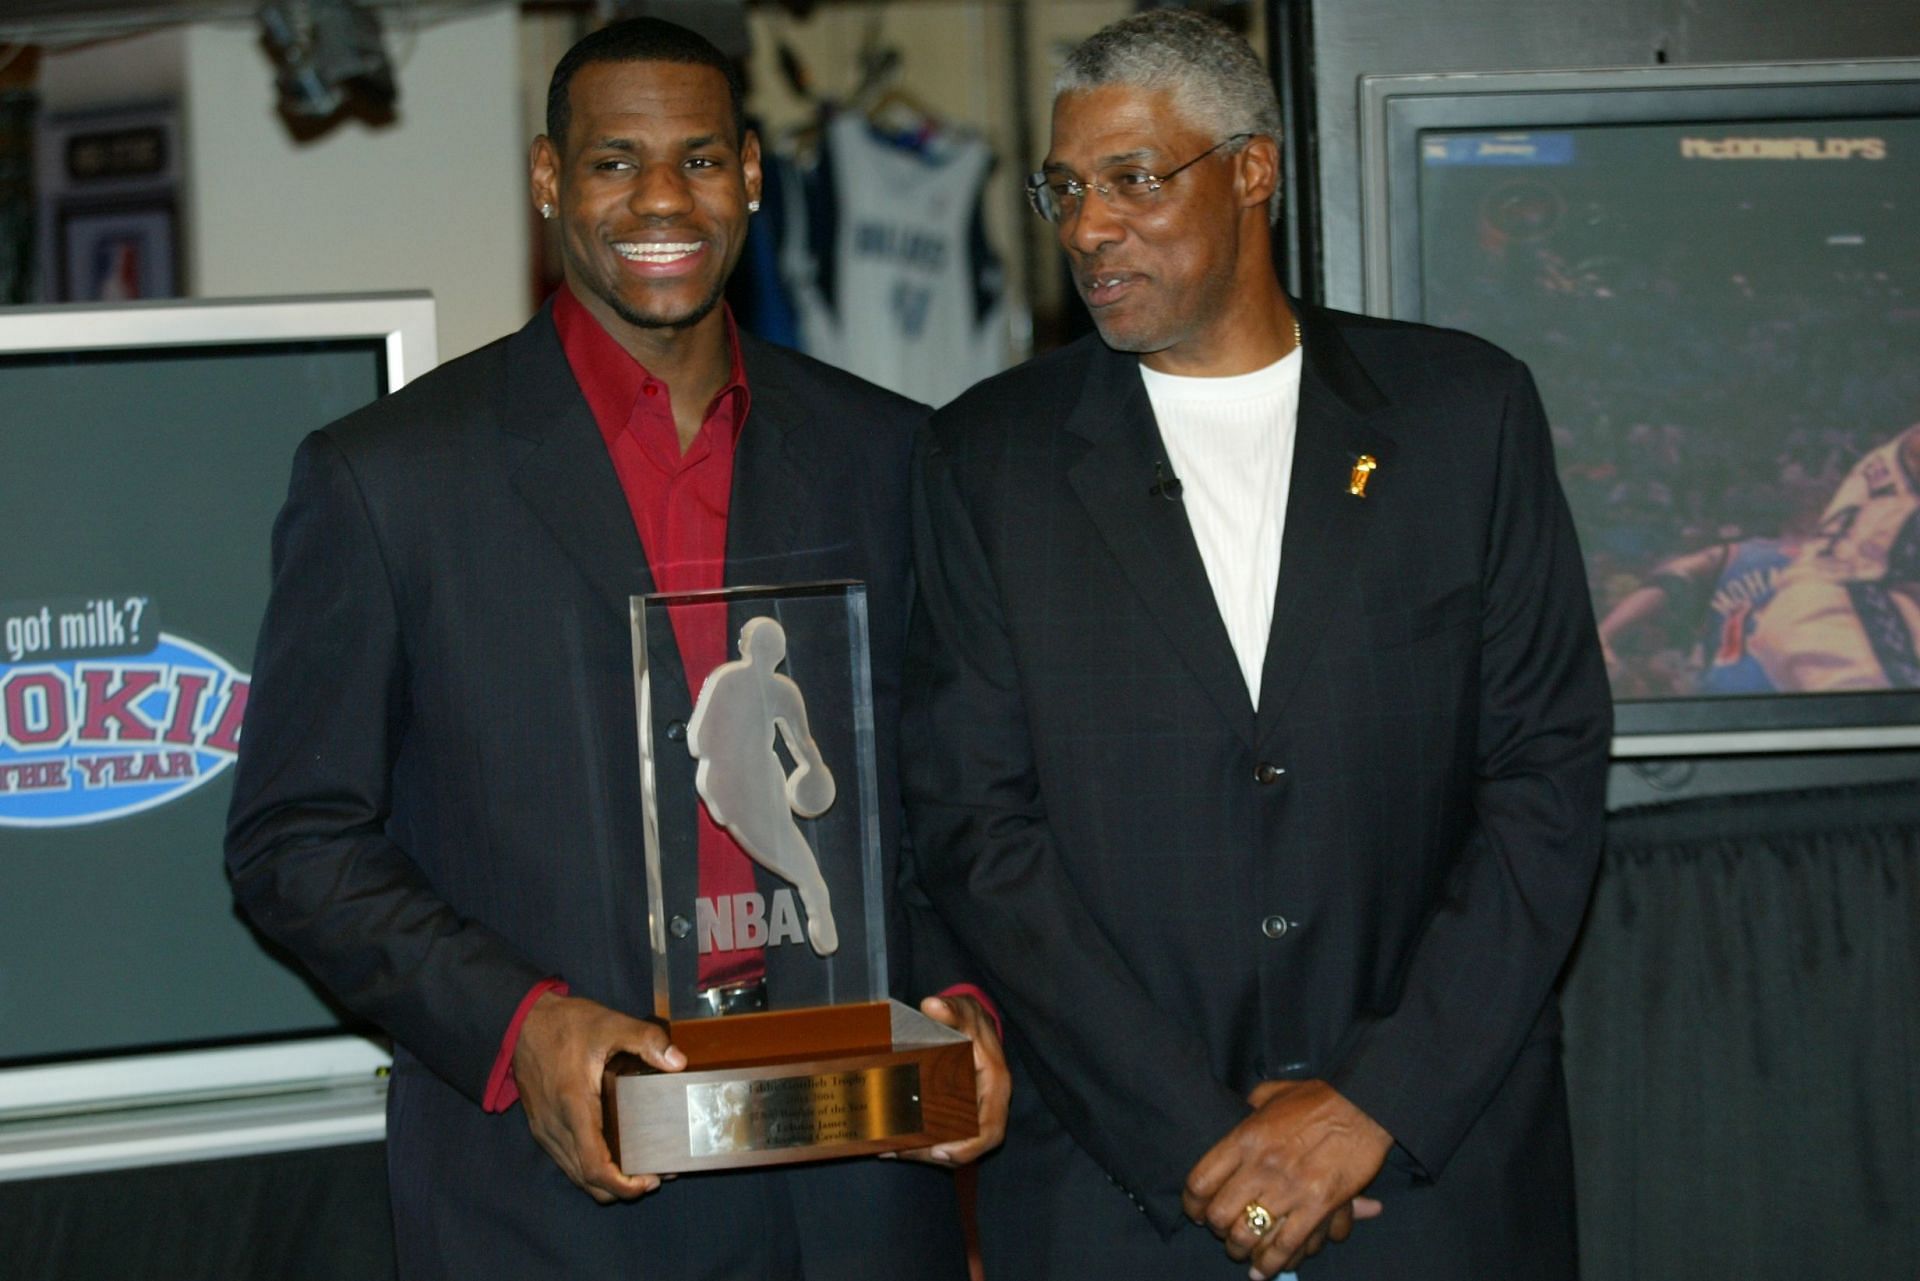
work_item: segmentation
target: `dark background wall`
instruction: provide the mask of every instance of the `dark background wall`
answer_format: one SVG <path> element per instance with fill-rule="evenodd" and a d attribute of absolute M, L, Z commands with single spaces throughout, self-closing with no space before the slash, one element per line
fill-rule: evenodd
<path fill-rule="evenodd" d="M 1312 5 L 1312 43 L 1323 237 L 1325 301 L 1339 308 L 1360 310 L 1358 76 L 1369 74 L 1650 66 L 1659 63 L 1700 63 L 1920 56 L 1920 0 L 1322 0 Z"/>

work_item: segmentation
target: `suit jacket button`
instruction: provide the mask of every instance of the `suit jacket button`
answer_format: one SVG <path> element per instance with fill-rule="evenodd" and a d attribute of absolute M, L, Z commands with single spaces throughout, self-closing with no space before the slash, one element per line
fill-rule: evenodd
<path fill-rule="evenodd" d="M 675 938 L 685 939 L 692 931 L 692 924 L 685 916 L 675 915 L 670 919 L 669 930 Z"/>
<path fill-rule="evenodd" d="M 684 722 L 676 719 L 669 722 L 665 731 L 667 739 L 677 742 L 682 741 L 686 734 L 686 727 Z"/>
<path fill-rule="evenodd" d="M 1270 762 L 1261 762 L 1255 767 L 1254 776 L 1256 782 L 1263 785 L 1270 785 L 1278 782 L 1285 773 L 1285 769 Z"/>
<path fill-rule="evenodd" d="M 1266 916 L 1261 922 L 1260 927 L 1263 934 L 1270 939 L 1278 939 L 1283 937 L 1291 927 L 1291 923 L 1278 914 Z"/>

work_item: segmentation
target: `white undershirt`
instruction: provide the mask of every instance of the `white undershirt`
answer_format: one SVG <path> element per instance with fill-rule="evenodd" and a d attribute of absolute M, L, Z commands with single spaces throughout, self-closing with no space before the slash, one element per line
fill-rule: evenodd
<path fill-rule="evenodd" d="M 1259 706 L 1262 670 L 1273 613 L 1296 431 L 1302 365 L 1298 348 L 1281 359 L 1253 373 L 1226 377 L 1188 377 L 1160 373 L 1141 365 L 1141 373 L 1168 456 L 1169 471 L 1181 481 L 1181 498 L 1221 616 L 1244 675 L 1253 706 Z"/>

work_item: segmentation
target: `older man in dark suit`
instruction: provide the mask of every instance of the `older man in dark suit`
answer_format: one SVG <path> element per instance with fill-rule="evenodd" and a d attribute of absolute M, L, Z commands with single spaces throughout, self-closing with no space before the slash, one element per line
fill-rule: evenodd
<path fill-rule="evenodd" d="M 1150 12 L 1108 27 L 1073 53 L 1057 85 L 1050 152 L 1028 190 L 1057 234 L 1100 333 L 985 383 L 934 416 L 915 482 L 919 600 L 909 645 L 905 763 L 911 824 L 924 881 L 1008 1015 L 1017 1086 L 1006 1148 L 982 1166 L 981 1232 L 989 1277 L 1270 1277 L 1328 1246 L 1303 1277 L 1553 1279 L 1574 1272 L 1570 1158 L 1552 984 L 1580 920 L 1597 863 L 1610 719 L 1603 665 L 1539 401 L 1522 365 L 1467 335 L 1294 306 L 1276 283 L 1268 231 L 1280 166 L 1272 86 L 1242 40 L 1191 13 Z"/>
<path fill-rule="evenodd" d="M 719 299 L 762 183 L 757 140 L 742 125 L 739 78 L 709 44 L 671 24 L 639 19 L 591 35 L 561 61 L 530 170 L 534 204 L 562 227 L 566 289 L 525 328 L 306 440 L 276 533 L 273 592 L 259 647 L 230 824 L 228 862 L 240 903 L 352 1009 L 388 1029 L 397 1044 L 387 1128 L 401 1274 L 451 1277 L 874 1278 L 966 1275 L 951 1177 L 922 1163 L 858 1161 L 661 1180 L 615 1167 L 601 1134 L 599 1084 L 610 1055 L 628 1051 L 669 1072 L 685 1062 L 658 1025 L 631 1016 L 653 1008 L 627 599 L 631 594 L 830 579 L 863 579 L 869 590 L 880 796 L 896 795 L 895 728 L 907 604 L 907 461 L 920 407 L 735 330 Z M 895 993 L 927 992 L 962 977 L 900 858 L 896 815 L 882 806 Z M 936 1164 L 967 1160 L 995 1142 L 1006 1093 L 995 1033 L 974 997 L 953 993 L 923 1008 L 975 1036 L 982 1100 L 982 1137 L 928 1154 Z M 687 790 L 662 804 L 662 843 L 698 853 L 700 887 L 754 884 L 744 855 Z M 764 979 L 764 958 L 744 949 L 700 961 L 702 984 L 732 1003 Z M 654 698 L 691 701 L 684 682 L 659 681 Z"/>

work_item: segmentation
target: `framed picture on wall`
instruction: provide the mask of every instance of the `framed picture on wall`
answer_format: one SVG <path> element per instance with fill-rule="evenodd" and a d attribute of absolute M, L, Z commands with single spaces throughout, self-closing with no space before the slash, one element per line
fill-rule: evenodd
<path fill-rule="evenodd" d="M 62 204 L 57 215 L 59 301 L 122 301 L 173 297 L 178 294 L 177 218 L 172 200 L 158 197 L 137 197 L 121 200 Z"/>

